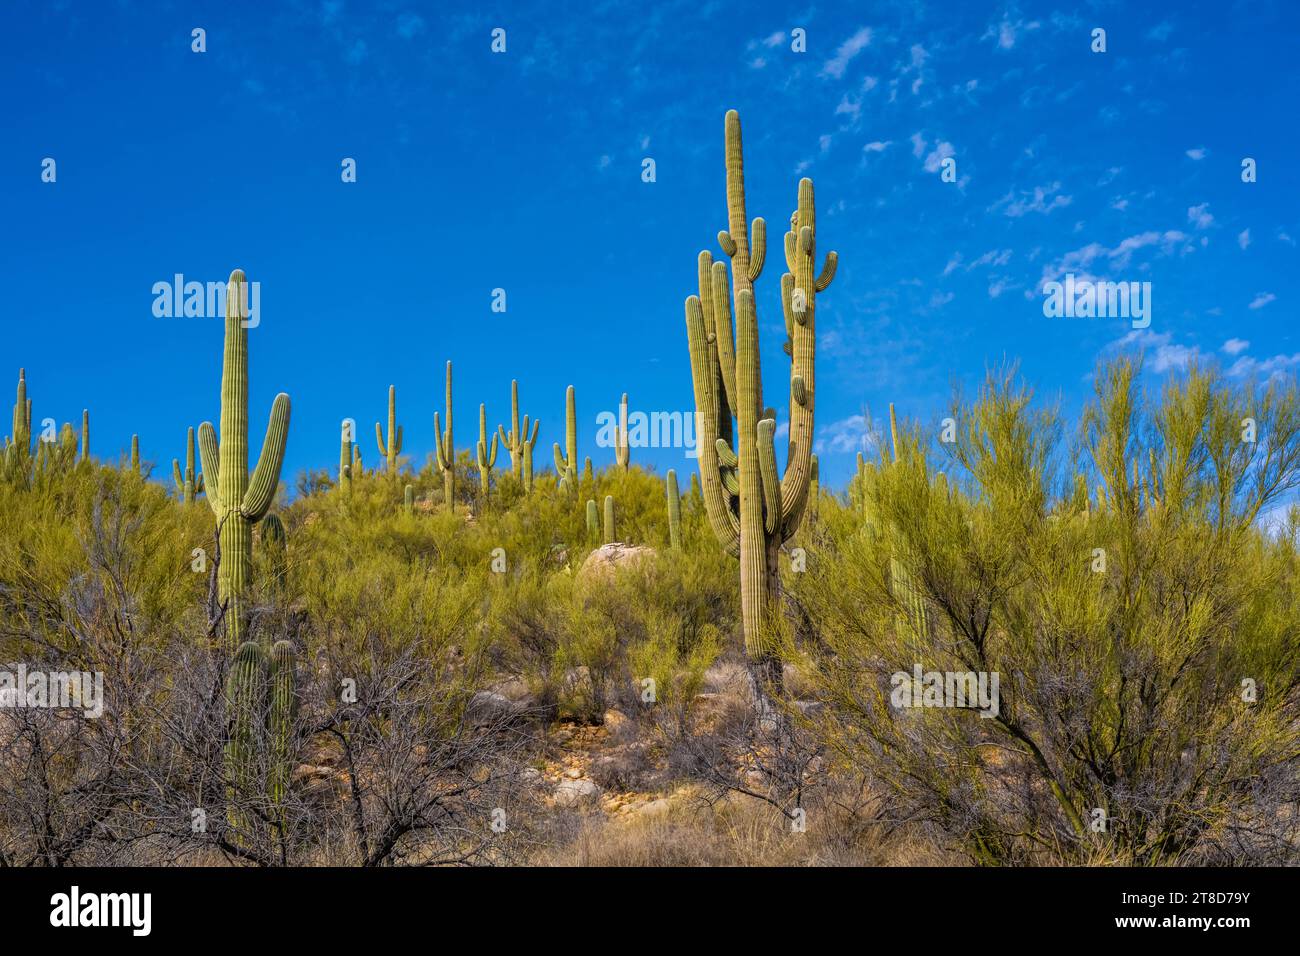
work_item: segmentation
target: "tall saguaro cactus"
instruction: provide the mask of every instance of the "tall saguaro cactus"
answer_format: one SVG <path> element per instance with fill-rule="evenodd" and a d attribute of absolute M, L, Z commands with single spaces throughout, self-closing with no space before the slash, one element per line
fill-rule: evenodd
<path fill-rule="evenodd" d="M 734 332 L 726 266 L 703 251 L 698 260 L 699 296 L 688 297 L 685 307 L 695 400 L 700 425 L 699 468 L 709 522 L 726 551 L 739 556 L 743 633 L 756 680 L 779 692 L 782 666 L 775 655 L 770 616 L 779 591 L 778 562 L 781 545 L 797 531 L 809 496 L 814 418 L 815 298 L 830 285 L 836 268 L 837 254 L 830 252 L 820 275 L 814 276 L 816 226 L 813 185 L 806 177 L 799 182 L 797 205 L 783 243 L 788 270 L 780 282 L 790 358 L 790 423 L 786 471 L 779 477 L 774 445 L 775 415 L 762 404 L 758 328 L 753 289 L 766 261 L 766 230 L 763 218 L 753 220 L 751 247 L 747 221 L 740 119 L 733 109 L 725 117 L 725 155 L 728 229 L 719 233 L 719 244 L 730 259 L 736 321 Z"/>
<path fill-rule="evenodd" d="M 88 409 L 83 409 L 83 414 L 81 430 L 81 440 L 80 461 L 85 462 L 89 460 L 89 449 L 90 433 L 89 414 Z"/>
<path fill-rule="evenodd" d="M 133 434 L 131 438 L 130 459 L 130 470 L 137 475 L 141 473 L 141 464 L 139 446 L 139 438 L 137 434 Z"/>
<path fill-rule="evenodd" d="M 479 429 L 480 433 L 476 448 L 476 461 L 478 469 L 480 488 L 480 500 L 485 503 L 489 497 L 491 472 L 495 465 L 499 448 L 497 433 L 492 433 L 489 447 L 485 405 L 481 402 L 479 412 Z"/>
<path fill-rule="evenodd" d="M 390 385 L 388 397 L 388 436 L 385 442 L 383 428 L 379 422 L 375 423 L 376 440 L 381 458 L 385 458 L 387 474 L 393 475 L 397 474 L 398 458 L 401 452 L 403 435 L 401 426 L 396 421 L 396 410 L 395 385 Z"/>
<path fill-rule="evenodd" d="M 201 472 L 196 477 L 195 464 L 195 429 L 191 426 L 187 431 L 186 467 L 182 473 L 178 459 L 173 459 L 173 473 L 181 501 L 186 504 L 192 504 L 195 500 L 196 496 L 203 491 L 203 480 Z"/>
<path fill-rule="evenodd" d="M 615 439 L 616 461 L 620 469 L 625 472 L 629 469 L 630 457 L 630 448 L 627 429 L 628 413 L 628 393 L 623 393 L 620 404 L 618 421 L 616 427 Z"/>
<path fill-rule="evenodd" d="M 454 446 L 452 400 L 452 364 L 449 360 L 446 365 L 446 430 L 442 432 L 438 411 L 434 413 L 436 449 L 436 464 L 443 476 L 444 488 L 444 500 L 449 511 L 454 511 L 456 454 Z"/>
<path fill-rule="evenodd" d="M 25 458 L 31 458 L 31 418 L 32 410 L 31 401 L 27 394 L 27 388 L 24 369 L 20 369 L 15 402 L 12 415 L 12 431 L 8 447 L 13 449 Z"/>
<path fill-rule="evenodd" d="M 283 461 L 290 416 L 290 400 L 287 394 L 279 393 L 274 400 L 261 453 L 250 481 L 248 470 L 248 345 L 245 321 L 245 275 L 240 269 L 231 273 L 227 290 L 220 421 L 220 445 L 212 423 L 204 421 L 199 428 L 199 448 L 206 495 L 218 523 L 220 552 L 218 576 L 218 599 L 225 604 L 226 644 L 231 653 L 243 643 L 245 599 L 252 562 L 252 526 L 265 516 L 274 498 Z"/>
<path fill-rule="evenodd" d="M 530 492 L 532 488 L 533 468 L 533 453 L 541 420 L 532 421 L 531 438 L 529 416 L 524 414 L 521 429 L 518 394 L 518 380 L 511 380 L 511 430 L 507 436 L 503 426 L 498 425 L 498 438 L 510 455 L 512 472 L 516 479 L 521 480 L 526 492 Z"/>
<path fill-rule="evenodd" d="M 351 480 L 353 455 L 352 424 L 350 420 L 344 420 L 341 426 L 341 438 L 339 467 L 337 488 L 344 497 L 350 496 L 352 488 Z"/>
<path fill-rule="evenodd" d="M 571 384 L 566 391 L 566 410 L 565 447 L 563 451 L 558 443 L 554 443 L 554 458 L 557 476 L 561 487 L 577 487 L 578 480 L 577 475 L 577 424 L 575 390 Z"/>

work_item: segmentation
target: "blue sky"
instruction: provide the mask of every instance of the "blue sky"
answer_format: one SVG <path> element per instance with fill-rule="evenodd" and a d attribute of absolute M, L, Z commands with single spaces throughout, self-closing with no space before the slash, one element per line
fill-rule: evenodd
<path fill-rule="evenodd" d="M 330 0 L 324 3 L 26 3 L 9 12 L 0 41 L 0 220 L 7 307 L 0 382 L 7 390 L 26 366 L 36 417 L 72 421 L 91 409 L 94 452 L 111 457 L 138 431 L 144 455 L 167 480 L 189 425 L 218 418 L 222 325 L 214 319 L 155 318 L 152 286 L 177 274 L 210 282 L 238 267 L 261 284 L 261 324 L 250 332 L 253 453 L 276 391 L 292 394 L 293 418 L 285 475 L 337 464 L 339 420 L 357 419 L 367 462 L 376 462 L 371 423 L 385 417 L 388 384 L 396 384 L 408 455 L 422 463 L 431 449 L 445 360 L 455 362 L 458 446 L 473 446 L 480 400 L 494 423 L 507 420 L 510 378 L 519 378 L 524 411 L 542 418 L 539 466 L 562 431 L 565 385 L 577 386 L 582 452 L 605 464 L 614 453 L 595 447 L 595 416 L 628 391 L 633 411 L 692 408 L 682 300 L 694 291 L 696 256 L 724 226 L 723 112 L 738 108 L 744 125 L 750 215 L 786 223 L 802 174 L 817 183 L 819 247 L 840 252 L 838 278 L 818 300 L 818 439 L 824 483 L 843 485 L 861 442 L 864 409 L 938 421 L 956 380 L 970 392 L 988 366 L 1014 358 L 1043 398 L 1076 415 L 1099 357 L 1140 346 L 1154 379 L 1196 358 L 1215 358 L 1237 375 L 1290 372 L 1300 361 L 1294 325 L 1300 209 L 1293 173 L 1300 72 L 1293 68 L 1300 16 L 1294 3 L 772 3 L 688 2 L 448 5 Z M 1045 319 L 1041 283 L 1065 273 L 1152 283 L 1152 325 L 1139 331 L 1123 319 Z M 788 365 L 781 349 L 778 255 L 757 287 L 768 402 L 784 411 Z M 633 450 L 634 461 L 689 470 L 680 450 Z M 1241 182 L 1242 158 L 1257 160 L 1258 182 Z M 491 30 L 506 29 L 506 53 L 491 53 Z M 357 182 L 340 181 L 343 158 L 357 160 Z M 193 28 L 206 29 L 206 53 L 191 52 Z M 1090 52 L 1095 27 L 1106 29 L 1106 53 Z M 492 312 L 492 289 L 506 289 L 507 312 Z M 57 161 L 57 182 L 41 182 L 44 158 Z M 956 182 L 942 181 L 942 160 L 956 160 Z M 656 182 L 641 181 L 644 158 L 655 159 Z M 791 50 L 794 29 L 806 31 L 806 52 Z"/>

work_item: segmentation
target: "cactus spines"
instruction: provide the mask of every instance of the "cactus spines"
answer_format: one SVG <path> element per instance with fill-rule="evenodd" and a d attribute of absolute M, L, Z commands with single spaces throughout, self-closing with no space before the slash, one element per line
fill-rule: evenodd
<path fill-rule="evenodd" d="M 554 455 L 557 477 L 561 487 L 577 486 L 577 430 L 576 403 L 574 387 L 570 384 L 566 391 L 565 447 L 563 451 L 558 443 L 554 443 Z"/>
<path fill-rule="evenodd" d="M 177 486 L 180 499 L 184 504 L 190 504 L 194 502 L 197 495 L 203 491 L 203 480 L 201 472 L 196 475 L 195 466 L 195 429 L 191 426 L 187 431 L 186 467 L 182 472 L 178 459 L 173 459 L 173 475 Z"/>
<path fill-rule="evenodd" d="M 414 490 L 412 485 L 408 483 L 404 489 L 404 509 L 406 514 L 412 514 L 414 510 Z"/>
<path fill-rule="evenodd" d="M 257 725 L 262 709 L 265 654 L 256 642 L 243 642 L 234 655 L 226 680 L 225 689 L 228 735 L 224 750 L 224 772 L 227 788 L 227 796 L 232 805 L 228 818 L 238 841 L 248 822 L 243 813 L 233 809 L 241 798 L 247 800 L 252 794 L 256 780 L 258 732 Z"/>
<path fill-rule="evenodd" d="M 518 396 L 518 380 L 511 380 L 511 429 L 508 435 L 503 426 L 498 425 L 498 438 L 510 455 L 512 472 L 516 479 L 521 480 L 526 492 L 532 491 L 532 456 L 537 439 L 540 421 L 533 421 L 530 434 L 530 418 L 524 414 L 521 427 Z"/>
<path fill-rule="evenodd" d="M 199 450 L 206 494 L 219 528 L 220 562 L 218 570 L 218 600 L 225 605 L 226 645 L 231 651 L 243 644 L 245 600 L 252 559 L 252 526 L 265 516 L 274 498 L 283 461 L 290 416 L 290 398 L 282 392 L 274 400 L 260 456 L 251 478 L 248 472 L 248 354 L 247 331 L 244 320 L 245 278 L 241 270 L 233 271 L 228 281 L 220 424 L 220 445 L 213 424 L 204 421 L 199 430 Z"/>
<path fill-rule="evenodd" d="M 454 445 L 452 404 L 452 364 L 449 360 L 446 365 L 446 427 L 444 432 L 441 427 L 438 411 L 434 413 L 436 448 L 436 464 L 443 476 L 444 490 L 444 500 L 449 511 L 454 511 L 456 453 Z"/>
<path fill-rule="evenodd" d="M 271 651 L 269 679 L 270 704 L 268 720 L 270 758 L 268 762 L 268 794 L 274 806 L 279 807 L 288 793 L 292 766 L 292 735 L 296 704 L 296 651 L 288 640 L 280 640 L 274 644 Z"/>
<path fill-rule="evenodd" d="M 131 471 L 137 475 L 141 473 L 141 467 L 138 435 L 133 434 L 131 439 L 130 466 Z"/>
<path fill-rule="evenodd" d="M 83 409 L 83 413 L 81 431 L 81 443 L 80 460 L 84 462 L 89 460 L 89 447 L 90 433 L 89 414 L 88 409 Z"/>
<path fill-rule="evenodd" d="M 680 550 L 681 544 L 681 503 L 675 470 L 669 469 L 666 476 L 666 490 L 670 548 L 674 550 Z"/>
<path fill-rule="evenodd" d="M 603 518 L 603 544 L 611 544 L 617 541 L 615 518 L 615 505 L 614 498 L 610 495 L 606 495 L 604 499 Z"/>
<path fill-rule="evenodd" d="M 586 503 L 586 524 L 589 535 L 594 538 L 600 534 L 600 517 L 599 510 L 594 500 L 588 499 Z"/>
<path fill-rule="evenodd" d="M 616 461 L 621 470 L 625 472 L 628 470 L 630 458 L 630 448 L 628 440 L 627 424 L 628 418 L 628 394 L 623 392 L 621 400 L 615 436 Z"/>
<path fill-rule="evenodd" d="M 799 182 L 797 206 L 784 240 L 787 271 L 780 283 L 791 363 L 789 440 L 785 475 L 778 476 L 774 445 L 775 420 L 763 406 L 753 283 L 760 276 L 766 257 L 766 230 L 762 219 L 754 220 L 752 250 L 747 229 L 740 119 L 734 109 L 725 115 L 725 138 L 728 229 L 718 235 L 724 253 L 730 258 L 735 317 L 734 331 L 726 265 L 701 252 L 698 261 L 699 295 L 686 299 L 686 316 L 695 401 L 700 425 L 699 469 L 710 525 L 727 552 L 739 555 L 743 633 L 756 678 L 779 690 L 781 669 L 770 632 L 769 616 L 778 591 L 778 558 L 781 545 L 795 533 L 801 521 L 809 493 L 814 416 L 815 296 L 831 283 L 836 255 L 831 253 L 819 278 L 813 276 L 816 225 L 813 186 L 808 178 Z M 732 416 L 736 421 L 734 447 L 732 440 Z"/>
<path fill-rule="evenodd" d="M 385 441 L 382 425 L 378 422 L 375 423 L 376 440 L 381 458 L 385 459 L 387 473 L 394 476 L 397 472 L 398 458 L 402 449 L 402 426 L 396 423 L 396 410 L 395 385 L 390 385 L 388 396 L 388 435 Z"/>
<path fill-rule="evenodd" d="M 479 411 L 479 428 L 480 434 L 476 449 L 476 461 L 478 468 L 481 500 L 485 503 L 489 495 L 491 472 L 495 465 L 499 448 L 498 443 L 498 436 L 495 432 L 491 434 L 490 451 L 489 446 L 485 404 L 481 403 Z"/>

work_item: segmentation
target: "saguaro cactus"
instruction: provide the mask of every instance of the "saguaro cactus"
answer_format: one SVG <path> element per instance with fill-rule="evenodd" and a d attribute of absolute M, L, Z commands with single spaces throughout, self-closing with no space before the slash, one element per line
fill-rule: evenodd
<path fill-rule="evenodd" d="M 610 544 L 616 542 L 615 504 L 613 496 L 607 494 L 604 499 L 603 522 L 603 536 L 605 544 Z"/>
<path fill-rule="evenodd" d="M 267 514 L 261 524 L 261 542 L 268 559 L 273 579 L 273 584 L 277 592 L 283 592 L 287 579 L 287 534 L 282 521 L 277 514 Z"/>
<path fill-rule="evenodd" d="M 354 443 L 352 447 L 353 456 L 351 466 L 351 474 L 353 478 L 357 478 L 364 477 L 365 471 L 360 448 L 358 444 Z"/>
<path fill-rule="evenodd" d="M 533 452 L 537 439 L 540 421 L 532 421 L 531 438 L 529 416 L 524 414 L 521 429 L 518 395 L 518 380 L 512 380 L 511 387 L 511 429 L 508 436 L 503 426 L 498 425 L 498 435 L 500 442 L 510 453 L 512 472 L 516 478 L 522 481 L 525 491 L 530 492 L 532 488 L 533 466 Z"/>
<path fill-rule="evenodd" d="M 12 431 L 8 447 L 15 449 L 15 453 L 27 458 L 31 458 L 31 424 L 32 404 L 27 395 L 27 387 L 25 377 L 25 369 L 20 369 L 15 402 L 12 415 Z"/>
<path fill-rule="evenodd" d="M 268 762 L 268 794 L 273 805 L 279 808 L 288 792 L 292 767 L 292 728 L 296 707 L 296 651 L 288 640 L 280 640 L 273 645 L 270 658 L 269 683 L 270 703 L 268 721 L 270 758 Z"/>
<path fill-rule="evenodd" d="M 233 271 L 228 282 L 222 381 L 220 446 L 212 423 L 204 421 L 199 428 L 199 451 L 207 499 L 215 515 L 219 531 L 220 559 L 218 574 L 218 599 L 225 604 L 226 644 L 232 651 L 243 643 L 245 607 L 244 603 L 252 561 L 252 526 L 265 516 L 274 498 L 285 451 L 290 415 L 290 398 L 283 392 L 274 399 L 263 447 L 251 480 L 248 473 L 248 354 L 247 329 L 244 324 L 245 278 L 241 270 Z"/>
<path fill-rule="evenodd" d="M 709 523 L 727 552 L 739 555 L 743 633 L 756 680 L 780 690 L 781 666 L 775 655 L 769 617 L 779 590 L 778 561 L 781 545 L 796 533 L 809 493 L 814 416 L 815 297 L 831 283 L 837 262 L 836 253 L 829 253 L 820 276 L 814 276 L 816 228 L 813 183 L 805 178 L 799 182 L 797 206 L 783 244 L 789 272 L 782 276 L 781 293 L 791 361 L 789 442 L 785 475 L 779 477 L 774 446 L 775 414 L 762 405 L 758 328 L 753 289 L 765 262 L 766 234 L 764 219 L 754 219 L 752 250 L 747 227 L 740 119 L 734 109 L 725 115 L 725 139 L 728 230 L 719 233 L 719 244 L 730 259 L 736 318 L 734 337 L 726 265 L 702 251 L 698 261 L 699 296 L 688 297 L 685 308 L 696 406 L 700 425 L 699 466 Z"/>
<path fill-rule="evenodd" d="M 627 422 L 628 418 L 628 393 L 623 393 L 620 404 L 619 414 L 615 436 L 616 463 L 625 472 L 629 469 L 630 455 L 630 448 L 628 440 Z"/>
<path fill-rule="evenodd" d="M 138 435 L 133 434 L 131 440 L 130 463 L 131 471 L 137 475 L 141 473 L 141 466 L 139 448 L 139 440 Z"/>
<path fill-rule="evenodd" d="M 496 461 L 498 452 L 498 437 L 497 433 L 492 433 L 489 450 L 485 405 L 481 402 L 479 412 L 479 427 L 480 434 L 476 449 L 476 462 L 478 467 L 481 501 L 486 502 L 489 496 L 491 473 Z"/>
<path fill-rule="evenodd" d="M 819 483 L 819 465 L 817 455 L 811 455 L 809 487 L 809 510 L 812 517 L 816 517 L 818 510 L 820 492 Z"/>
<path fill-rule="evenodd" d="M 577 486 L 577 428 L 575 388 L 571 385 L 566 389 L 566 414 L 565 447 L 563 451 L 558 443 L 554 443 L 554 455 L 557 477 L 561 487 Z"/>
<path fill-rule="evenodd" d="M 195 464 L 195 429 L 191 426 L 187 431 L 186 467 L 182 473 L 178 459 L 173 459 L 173 473 L 180 499 L 184 504 L 190 504 L 194 502 L 197 495 L 203 491 L 203 480 L 201 472 L 196 477 Z M 85 427 L 83 423 L 83 432 Z"/>
<path fill-rule="evenodd" d="M 353 444 L 352 437 L 352 426 L 350 421 L 345 420 L 341 427 L 341 440 L 338 479 L 338 490 L 345 497 L 350 496 L 351 492 L 352 452 Z"/>
<path fill-rule="evenodd" d="M 81 445 L 80 460 L 84 462 L 89 460 L 89 450 L 90 430 L 88 409 L 83 409 L 83 414 L 81 430 Z"/>
<path fill-rule="evenodd" d="M 600 534 L 600 516 L 598 507 L 593 499 L 588 499 L 586 503 L 586 524 L 589 535 L 594 538 Z"/>
<path fill-rule="evenodd" d="M 670 549 L 679 550 L 681 546 L 681 503 L 675 470 L 669 469 L 666 476 L 666 491 Z"/>
<path fill-rule="evenodd" d="M 265 671 L 265 654 L 256 642 L 243 642 L 235 654 L 226 680 L 225 695 L 229 733 L 224 749 L 224 770 L 227 787 L 227 798 L 232 807 L 227 818 L 235 830 L 237 841 L 249 822 L 242 813 L 234 809 L 240 799 L 247 801 L 256 789 L 258 738 L 257 723 L 261 709 Z"/>
<path fill-rule="evenodd" d="M 452 400 L 452 364 L 449 360 L 446 365 L 446 430 L 442 431 L 437 410 L 434 415 L 436 450 L 436 464 L 443 476 L 444 490 L 444 500 L 449 511 L 454 511 L 456 454 L 454 446 Z"/>
<path fill-rule="evenodd" d="M 414 490 L 412 485 L 408 483 L 404 489 L 404 509 L 406 514 L 412 514 L 414 510 Z"/>
<path fill-rule="evenodd" d="M 397 474 L 398 460 L 402 447 L 402 426 L 396 423 L 396 410 L 395 385 L 390 385 L 388 396 L 388 436 L 385 442 L 383 428 L 379 422 L 375 423 L 376 440 L 381 458 L 385 458 L 387 474 L 393 475 Z"/>

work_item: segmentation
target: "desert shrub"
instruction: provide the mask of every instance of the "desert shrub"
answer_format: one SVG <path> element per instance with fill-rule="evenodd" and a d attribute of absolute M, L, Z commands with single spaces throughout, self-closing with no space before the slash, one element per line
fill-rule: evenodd
<path fill-rule="evenodd" d="M 1294 543 L 1260 528 L 1259 515 L 1300 480 L 1300 408 L 1293 383 L 1238 384 L 1196 367 L 1152 397 L 1139 393 L 1136 365 L 1123 362 L 1103 369 L 1077 447 L 1066 447 L 1055 413 L 1035 410 L 1012 374 L 990 376 L 975 403 L 954 402 L 959 441 L 944 448 L 943 474 L 925 457 L 919 432 L 906 434 L 897 458 L 868 472 L 851 522 L 832 514 L 811 574 L 796 576 L 794 611 L 804 667 L 826 706 L 812 721 L 842 760 L 866 771 L 941 841 L 984 863 L 1109 860 L 1138 864 L 1295 860 L 1297 773 L 1296 553 Z M 982 717 L 976 705 L 914 709 L 896 706 L 915 666 L 926 672 L 980 672 L 1001 677 L 997 712 Z M 1257 422 L 1259 441 L 1242 441 L 1246 417 Z"/>

